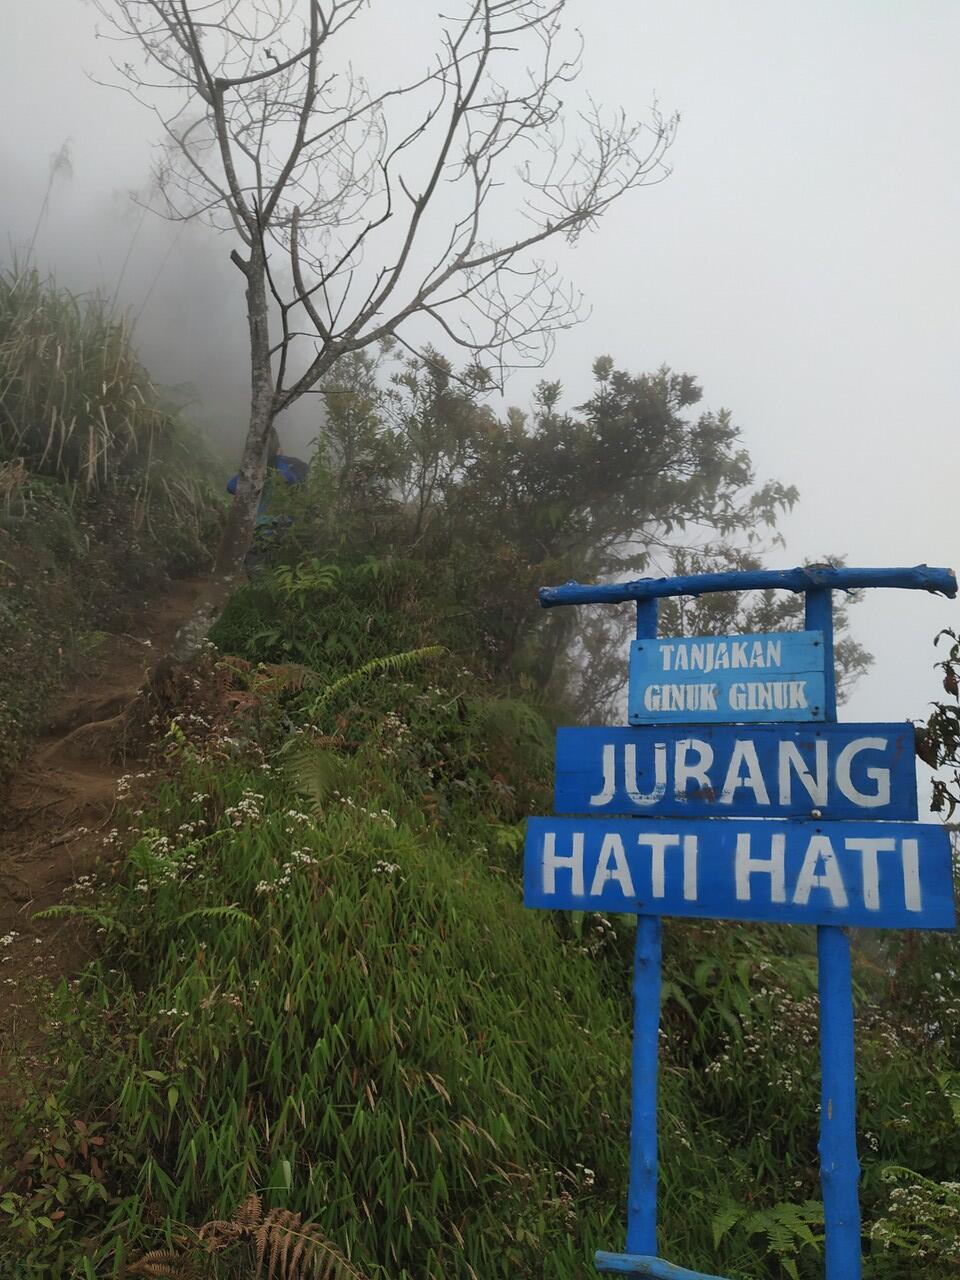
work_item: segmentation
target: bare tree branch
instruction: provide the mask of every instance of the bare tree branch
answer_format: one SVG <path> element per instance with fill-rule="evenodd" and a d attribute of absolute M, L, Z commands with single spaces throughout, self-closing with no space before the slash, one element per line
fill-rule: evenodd
<path fill-rule="evenodd" d="M 574 242 L 629 190 L 662 180 L 676 122 L 653 111 L 647 123 L 631 123 L 622 111 L 607 117 L 590 99 L 580 111 L 563 106 L 581 70 L 581 42 L 564 33 L 565 0 L 458 0 L 456 12 L 438 16 L 436 45 L 424 68 L 396 84 L 371 87 L 339 51 L 345 29 L 386 12 L 382 0 L 94 0 L 114 39 L 131 42 L 139 62 L 114 60 L 119 85 L 154 112 L 164 143 L 154 172 L 161 213 L 174 219 L 199 217 L 238 236 L 241 251 L 230 255 L 244 275 L 251 342 L 252 409 L 226 558 L 236 558 L 262 486 L 267 435 L 277 414 L 317 386 L 338 358 L 389 338 L 418 318 L 437 326 L 448 342 L 492 361 L 496 381 L 514 364 L 542 364 L 557 332 L 580 319 L 583 304 L 539 253 L 548 241 Z"/>

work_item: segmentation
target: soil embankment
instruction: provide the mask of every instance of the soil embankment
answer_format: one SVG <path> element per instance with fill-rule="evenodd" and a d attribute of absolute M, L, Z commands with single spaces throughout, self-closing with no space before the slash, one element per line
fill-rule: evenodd
<path fill-rule="evenodd" d="M 122 711 L 135 697 L 149 668 L 162 656 L 194 606 L 203 583 L 181 580 L 166 593 L 147 601 L 134 633 L 107 634 L 93 670 L 74 681 L 54 703 L 43 733 L 12 775 L 0 804 L 0 1061 L 23 1054 L 32 1035 L 33 994 L 38 980 L 55 978 L 70 971 L 80 954 L 77 929 L 67 920 L 33 920 L 34 913 L 60 901 L 64 891 L 109 855 L 109 834 L 120 778 L 136 765 L 122 759 Z"/>

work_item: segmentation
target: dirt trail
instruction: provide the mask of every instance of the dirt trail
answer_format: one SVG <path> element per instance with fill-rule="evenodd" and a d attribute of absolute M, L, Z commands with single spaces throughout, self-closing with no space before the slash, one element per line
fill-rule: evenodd
<path fill-rule="evenodd" d="M 202 582 L 176 582 L 168 593 L 147 601 L 135 634 L 109 634 L 97 661 L 97 671 L 64 690 L 48 717 L 47 728 L 16 772 L 0 801 L 0 1078 L 4 1057 L 23 1052 L 32 1032 L 32 990 L 36 981 L 69 972 L 78 960 L 77 931 L 62 921 L 32 921 L 33 913 L 60 901 L 65 888 L 90 871 L 105 856 L 104 842 L 116 804 L 117 781 L 125 771 L 138 766 L 111 761 L 112 720 L 139 690 L 148 668 L 162 655 L 196 604 Z M 101 730 L 80 729 L 104 722 Z"/>

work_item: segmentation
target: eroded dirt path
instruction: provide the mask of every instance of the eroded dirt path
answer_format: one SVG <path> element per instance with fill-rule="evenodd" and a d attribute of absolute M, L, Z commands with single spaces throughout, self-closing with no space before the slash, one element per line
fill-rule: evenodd
<path fill-rule="evenodd" d="M 134 634 L 109 634 L 97 659 L 96 671 L 64 690 L 49 715 L 46 728 L 0 798 L 0 1079 L 6 1063 L 27 1051 L 35 1024 L 33 1013 L 36 982 L 69 973 L 83 956 L 77 929 L 64 921 L 33 921 L 34 913 L 61 901 L 65 890 L 110 856 L 105 841 L 115 809 L 118 779 L 137 764 L 121 763 L 116 751 L 121 712 L 140 689 L 147 671 L 164 652 L 196 604 L 202 581 L 175 582 L 168 593 L 147 601 Z"/>

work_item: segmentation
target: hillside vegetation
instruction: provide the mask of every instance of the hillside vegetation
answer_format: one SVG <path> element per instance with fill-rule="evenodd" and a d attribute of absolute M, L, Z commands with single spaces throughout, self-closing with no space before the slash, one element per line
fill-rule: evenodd
<path fill-rule="evenodd" d="M 208 483 L 212 466 L 200 442 L 166 406 L 135 353 L 126 324 L 100 295 L 74 296 L 31 270 L 12 269 L 0 275 L 0 634 L 0 782 L 8 774 L 43 715 L 55 687 L 96 658 L 106 629 L 119 629 L 144 607 L 144 598 L 173 576 L 186 576 L 205 564 L 218 513 Z"/>
<path fill-rule="evenodd" d="M 598 362 L 597 395 L 576 415 L 562 415 L 547 383 L 534 421 L 499 421 L 434 358 L 405 366 L 384 397 L 367 362 L 351 364 L 327 390 L 328 420 L 308 483 L 281 496 L 295 523 L 259 545 L 250 582 L 235 594 L 201 659 L 149 695 L 155 738 L 121 783 L 98 874 L 78 879 L 54 913 L 83 932 L 93 957 L 37 1000 L 45 1027 L 41 1058 L 22 1060 L 4 1095 L 11 1104 L 0 1151 L 0 1274 L 21 1277 L 347 1276 L 386 1280 L 576 1280 L 592 1275 L 592 1250 L 622 1246 L 629 1121 L 631 920 L 525 911 L 520 887 L 523 818 L 549 810 L 553 726 L 577 698 L 596 709 L 605 686 L 592 667 L 622 663 L 616 624 L 591 623 L 579 649 L 568 618 L 540 619 L 530 595 L 540 582 L 647 565 L 676 529 L 713 528 L 707 561 L 743 562 L 790 492 L 753 486 L 752 469 L 727 418 L 686 413 L 699 394 L 692 380 L 666 372 L 636 379 Z M 813 1280 L 823 1274 L 817 1137 L 817 1012 L 813 931 L 674 921 L 666 923 L 661 1091 L 662 1255 L 734 1280 Z M 869 1280 L 948 1280 L 960 1260 L 960 1061 L 958 948 L 950 938 L 862 933 L 857 940 L 859 1087 Z M 697 625 L 739 625 L 738 606 L 720 601 Z M 749 606 L 760 625 L 792 618 L 769 597 Z M 633 458 L 638 439 L 661 453 Z M 851 643 L 847 670 L 865 660 Z"/>
<path fill-rule="evenodd" d="M 621 1242 L 628 1125 L 630 921 L 525 912 L 520 895 L 521 818 L 547 808 L 550 742 L 544 709 L 505 693 L 465 654 L 426 573 L 411 564 L 316 568 L 314 584 L 294 590 L 282 575 L 238 593 L 215 638 L 225 656 L 210 652 L 177 701 L 146 798 L 129 801 L 107 843 L 120 859 L 97 886 L 77 885 L 70 902 L 100 942 L 100 956 L 52 995 L 48 1031 L 52 1078 L 19 1084 L 27 1101 L 11 1138 L 1 1200 L 8 1255 L 67 1276 L 116 1274 L 150 1249 L 169 1250 L 168 1270 L 128 1274 L 174 1274 L 208 1219 L 228 1219 L 251 1193 L 314 1224 L 365 1275 L 407 1280 L 588 1275 L 591 1250 Z M 816 1142 L 816 1005 L 812 938 L 804 932 L 669 922 L 661 1089 L 664 1254 L 737 1279 L 820 1275 Z M 865 1209 L 874 1233 L 872 1277 L 912 1276 L 921 1249 L 926 1277 L 952 1274 L 952 1172 L 956 1169 L 959 987 L 945 939 L 868 937 L 859 944 L 859 1036 Z M 228 1234 L 199 1274 L 248 1275 L 247 1244 Z M 312 661 L 258 666 L 251 660 L 263 638 Z"/>

